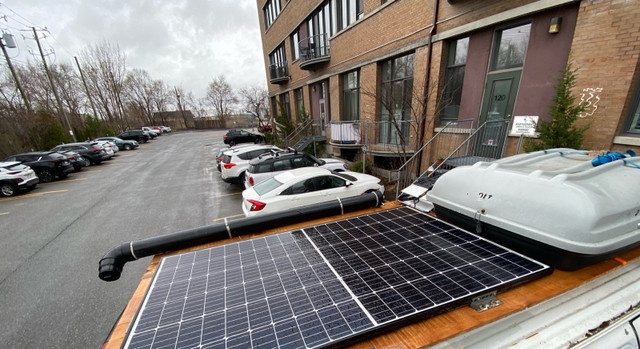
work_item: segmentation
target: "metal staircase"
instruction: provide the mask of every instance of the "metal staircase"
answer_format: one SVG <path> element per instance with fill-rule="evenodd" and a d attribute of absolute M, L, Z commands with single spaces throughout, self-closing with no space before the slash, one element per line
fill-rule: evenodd
<path fill-rule="evenodd" d="M 326 142 L 326 137 L 320 134 L 320 126 L 313 123 L 313 118 L 300 125 L 287 137 L 284 141 L 286 147 L 291 147 L 296 150 L 301 151 L 309 145 L 313 143 L 322 142 Z"/>

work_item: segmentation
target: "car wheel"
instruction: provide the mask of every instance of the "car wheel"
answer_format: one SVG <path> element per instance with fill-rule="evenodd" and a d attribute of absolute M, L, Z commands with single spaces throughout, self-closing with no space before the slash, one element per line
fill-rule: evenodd
<path fill-rule="evenodd" d="M 60 174 L 59 177 L 60 179 L 64 179 L 64 178 L 68 177 L 68 173 L 66 172 L 64 172 Z"/>
<path fill-rule="evenodd" d="M 239 178 L 239 182 L 238 184 L 243 187 L 244 187 L 245 179 L 245 172 L 244 172 L 240 174 Z"/>
<path fill-rule="evenodd" d="M 230 141 L 229 144 L 231 147 L 235 145 L 236 144 L 235 141 Z"/>
<path fill-rule="evenodd" d="M 44 169 L 45 170 L 40 170 L 37 174 L 41 182 L 46 182 L 44 183 L 50 182 L 54 179 L 54 175 L 53 174 L 50 170 Z"/>
<path fill-rule="evenodd" d="M 16 194 L 17 189 L 15 186 L 10 183 L 2 182 L 4 183 L 0 183 L 0 196 L 6 197 L 10 197 Z"/>
<path fill-rule="evenodd" d="M 255 144 L 260 144 L 262 141 L 263 140 L 259 137 L 257 137 L 254 141 Z"/>
<path fill-rule="evenodd" d="M 124 150 L 131 150 L 132 148 L 130 144 L 125 144 L 123 147 Z"/>
<path fill-rule="evenodd" d="M 88 157 L 84 157 L 83 155 L 83 159 L 86 165 L 86 166 L 90 166 L 91 164 L 91 162 L 89 158 Z"/>

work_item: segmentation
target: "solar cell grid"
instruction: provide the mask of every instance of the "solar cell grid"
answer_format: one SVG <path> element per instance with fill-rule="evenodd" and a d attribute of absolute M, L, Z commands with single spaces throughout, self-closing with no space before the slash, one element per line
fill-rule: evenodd
<path fill-rule="evenodd" d="M 127 348 L 199 347 L 206 348 L 293 348 L 335 346 L 360 334 L 381 330 L 392 324 L 438 313 L 446 309 L 464 304 L 472 297 L 517 282 L 541 276 L 549 268 L 543 265 L 412 209 L 403 207 L 287 232 L 256 238 L 163 258 L 138 316 L 125 344 Z"/>

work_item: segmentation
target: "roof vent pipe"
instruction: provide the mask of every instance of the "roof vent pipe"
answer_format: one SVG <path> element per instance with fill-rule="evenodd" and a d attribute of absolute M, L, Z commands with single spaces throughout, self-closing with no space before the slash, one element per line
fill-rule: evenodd
<path fill-rule="evenodd" d="M 383 201 L 383 194 L 378 191 L 340 200 L 334 200 L 313 205 L 305 206 L 281 212 L 252 217 L 243 218 L 207 226 L 121 244 L 105 254 L 99 262 L 99 278 L 105 281 L 114 281 L 119 279 L 125 263 L 145 257 L 186 248 L 262 231 L 269 229 L 316 219 L 380 206 Z"/>

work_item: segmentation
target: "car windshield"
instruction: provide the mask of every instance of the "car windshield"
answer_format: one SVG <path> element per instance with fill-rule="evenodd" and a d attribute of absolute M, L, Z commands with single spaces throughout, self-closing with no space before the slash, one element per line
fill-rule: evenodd
<path fill-rule="evenodd" d="M 339 172 L 332 170 L 330 171 L 335 175 L 339 176 L 348 180 L 352 182 L 358 181 L 357 180 L 357 178 L 350 175 L 346 174 L 343 172 Z"/>
<path fill-rule="evenodd" d="M 272 191 L 278 187 L 282 185 L 283 184 L 274 178 L 270 178 L 270 179 L 264 181 L 258 184 L 253 187 L 257 194 L 261 196 Z"/>

